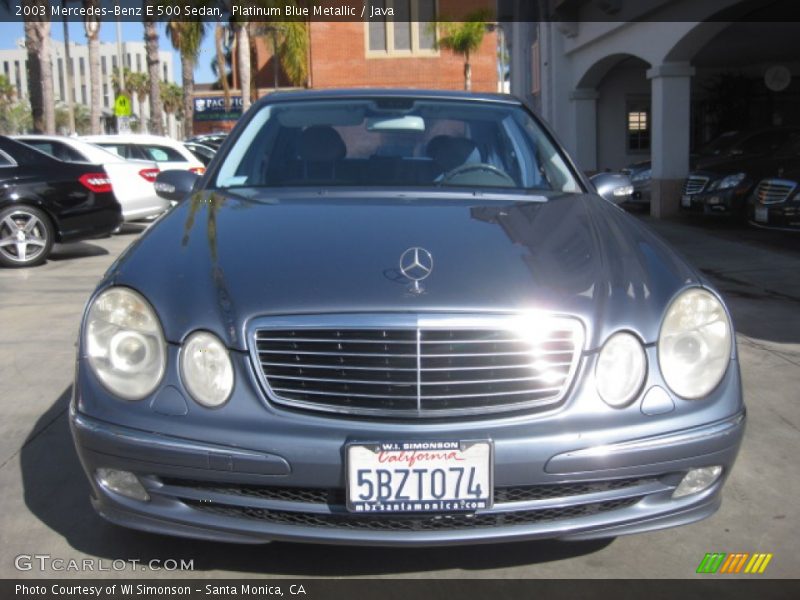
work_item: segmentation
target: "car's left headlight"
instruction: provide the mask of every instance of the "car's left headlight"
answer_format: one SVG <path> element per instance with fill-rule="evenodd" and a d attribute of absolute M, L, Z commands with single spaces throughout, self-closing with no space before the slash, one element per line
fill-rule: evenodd
<path fill-rule="evenodd" d="M 685 291 L 672 301 L 665 314 L 658 340 L 658 360 L 663 378 L 673 392 L 686 399 L 696 399 L 707 395 L 718 385 L 725 373 L 731 358 L 732 328 L 724 307 L 715 295 L 701 288 L 692 288 Z"/>
<path fill-rule="evenodd" d="M 733 188 L 737 186 L 745 179 L 746 175 L 745 173 L 736 173 L 724 177 L 718 180 L 714 183 L 710 189 L 716 189 L 721 190 Z"/>
<path fill-rule="evenodd" d="M 91 303 L 84 326 L 85 349 L 91 369 L 105 387 L 118 397 L 128 400 L 141 400 L 154 391 L 164 375 L 166 363 L 166 345 L 161 326 L 155 312 L 145 298 L 130 288 L 112 287 L 99 294 Z"/>
<path fill-rule="evenodd" d="M 221 406 L 228 400 L 233 388 L 234 378 L 232 365 L 227 348 L 215 335 L 205 331 L 199 331 L 190 335 L 185 341 L 181 350 L 180 361 L 181 373 L 184 384 L 194 400 L 206 407 L 213 408 Z"/>
<path fill-rule="evenodd" d="M 647 363 L 644 348 L 638 339 L 632 333 L 620 332 L 610 336 L 603 346 L 598 357 L 595 370 L 595 380 L 598 393 L 604 402 L 615 408 L 620 408 L 629 404 L 636 396 L 642 387 L 647 371 Z"/>

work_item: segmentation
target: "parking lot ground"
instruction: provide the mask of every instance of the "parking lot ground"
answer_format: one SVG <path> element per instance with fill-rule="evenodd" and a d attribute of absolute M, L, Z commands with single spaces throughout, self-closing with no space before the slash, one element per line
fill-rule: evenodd
<path fill-rule="evenodd" d="M 706 552 L 767 552 L 775 554 L 764 577 L 796 577 L 800 570 L 800 481 L 797 464 L 800 432 L 800 237 L 715 224 L 680 221 L 657 221 L 640 217 L 682 252 L 721 288 L 735 319 L 749 421 L 742 452 L 726 488 L 721 510 L 708 520 L 685 527 L 591 543 L 534 542 L 489 546 L 424 549 L 336 548 L 280 543 L 257 546 L 239 546 L 168 538 L 117 528 L 95 515 L 88 502 L 88 487 L 71 443 L 66 416 L 73 368 L 75 339 L 82 308 L 97 280 L 120 252 L 139 235 L 136 228 L 127 227 L 120 236 L 59 247 L 46 265 L 26 270 L 0 270 L 0 385 L 4 406 L 0 427 L 0 516 L 0 577 L 306 577 L 321 576 L 483 578 L 614 578 L 691 578 Z M 112 570 L 99 572 L 42 570 L 17 571 L 16 556 L 42 554 L 66 560 L 102 559 L 107 568 L 112 560 L 193 559 L 194 571 L 174 572 L 148 570 L 141 565 L 121 573 Z"/>

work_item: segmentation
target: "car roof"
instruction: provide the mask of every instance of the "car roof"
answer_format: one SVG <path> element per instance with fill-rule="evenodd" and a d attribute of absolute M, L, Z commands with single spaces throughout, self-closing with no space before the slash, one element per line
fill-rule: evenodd
<path fill-rule="evenodd" d="M 428 89 L 393 88 L 348 88 L 344 89 L 299 90 L 269 93 L 257 102 L 261 104 L 296 100 L 343 99 L 385 98 L 434 99 L 479 102 L 490 102 L 517 105 L 521 104 L 520 100 L 513 95 L 494 93 L 477 93 L 462 91 L 434 90 Z"/>
<path fill-rule="evenodd" d="M 81 137 L 82 140 L 94 143 L 106 142 L 129 143 L 158 143 L 176 145 L 181 143 L 169 137 L 147 134 L 110 134 L 106 135 L 90 135 Z"/>

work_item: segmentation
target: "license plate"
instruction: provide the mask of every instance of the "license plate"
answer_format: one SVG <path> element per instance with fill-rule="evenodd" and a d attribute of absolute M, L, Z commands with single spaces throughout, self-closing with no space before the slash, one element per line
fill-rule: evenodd
<path fill-rule="evenodd" d="M 347 490 L 347 506 L 349 511 L 363 513 L 446 512 L 461 512 L 489 508 L 493 497 L 492 444 L 488 441 L 433 441 L 419 442 L 355 443 L 346 446 Z"/>
<path fill-rule="evenodd" d="M 681 200 L 681 206 L 685 208 L 690 208 L 691 206 L 691 196 L 689 195 L 682 195 Z"/>
<path fill-rule="evenodd" d="M 763 206 L 755 206 L 755 221 L 762 223 L 768 223 L 768 208 Z"/>

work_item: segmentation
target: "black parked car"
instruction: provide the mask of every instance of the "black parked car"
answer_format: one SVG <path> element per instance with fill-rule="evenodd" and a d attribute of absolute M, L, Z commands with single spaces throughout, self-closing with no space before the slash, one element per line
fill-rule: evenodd
<path fill-rule="evenodd" d="M 772 171 L 763 173 L 764 177 L 755 187 L 747 202 L 747 214 L 749 222 L 754 226 L 797 231 L 800 231 L 800 135 L 796 135 L 783 151 L 781 156 L 772 161 Z"/>
<path fill-rule="evenodd" d="M 798 155 L 795 141 L 800 137 L 800 128 L 771 128 L 744 135 L 718 156 L 711 156 L 698 161 L 695 168 L 685 181 L 681 199 L 681 209 L 699 213 L 727 215 L 744 220 L 746 213 L 746 200 L 760 180 L 778 171 L 785 160 L 795 160 Z"/>
<path fill-rule="evenodd" d="M 122 223 L 121 207 L 113 195 L 110 181 L 102 166 L 86 163 L 67 163 L 4 136 L 0 136 L 0 266 L 23 267 L 40 264 L 46 259 L 55 242 L 70 242 L 109 234 Z"/>
<path fill-rule="evenodd" d="M 695 173 L 695 170 L 704 170 L 717 171 L 724 168 L 726 162 L 732 160 L 747 162 L 750 158 L 762 156 L 765 148 L 776 148 L 783 144 L 794 129 L 773 127 L 755 129 L 726 131 L 690 154 L 689 165 L 692 172 L 684 185 L 683 198 L 684 208 L 691 208 L 691 200 L 687 197 L 703 192 L 705 187 L 714 180 L 705 173 Z M 633 185 L 633 196 L 630 203 L 649 205 L 651 197 L 651 160 L 646 160 L 631 164 L 620 171 L 629 176 Z M 697 207 L 700 211 L 702 207 L 698 203 Z"/>

